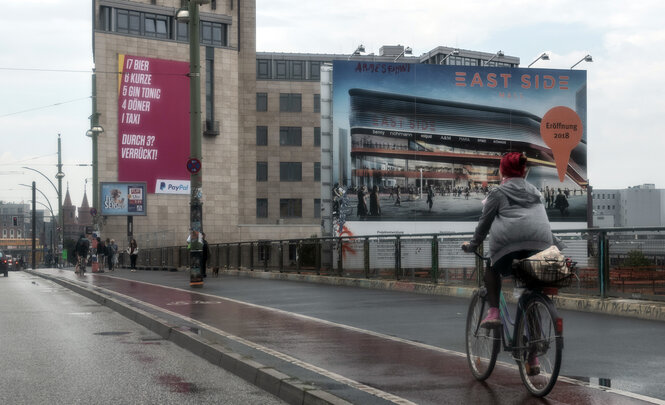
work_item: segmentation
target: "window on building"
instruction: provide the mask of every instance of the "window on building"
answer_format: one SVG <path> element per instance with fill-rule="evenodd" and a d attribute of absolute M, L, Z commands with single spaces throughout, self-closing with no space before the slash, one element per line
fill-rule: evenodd
<path fill-rule="evenodd" d="M 321 181 L 321 166 L 320 162 L 314 162 L 314 181 L 319 182 Z"/>
<path fill-rule="evenodd" d="M 144 35 L 148 37 L 166 38 L 170 38 L 168 27 L 170 18 L 166 16 L 162 15 L 158 15 L 149 13 L 143 13 L 144 31 Z"/>
<path fill-rule="evenodd" d="M 99 18 L 98 29 L 105 31 L 113 31 L 111 20 L 112 21 L 111 14 L 112 16 L 112 8 L 105 6 L 100 6 Z"/>
<path fill-rule="evenodd" d="M 305 61 L 291 61 L 291 79 L 297 80 L 301 80 L 305 79 L 305 68 L 306 64 Z"/>
<path fill-rule="evenodd" d="M 257 182 L 261 181 L 261 182 L 269 180 L 268 179 L 268 162 L 262 161 L 260 161 L 256 163 L 256 180 Z"/>
<path fill-rule="evenodd" d="M 20 229 L 18 229 L 17 232 L 17 238 L 21 238 L 22 237 L 22 233 Z"/>
<path fill-rule="evenodd" d="M 7 229 L 3 229 L 2 235 L 3 233 L 3 238 L 7 238 Z"/>
<path fill-rule="evenodd" d="M 13 238 L 14 236 L 14 229 L 10 229 L 10 238 Z"/>
<path fill-rule="evenodd" d="M 314 80 L 316 81 L 320 80 L 320 74 L 321 62 L 319 61 L 313 61 L 311 62 L 310 63 L 310 80 Z"/>
<path fill-rule="evenodd" d="M 257 126 L 256 129 L 256 145 L 259 146 L 267 146 L 268 144 L 268 127 L 266 126 Z"/>
<path fill-rule="evenodd" d="M 314 146 L 316 147 L 320 147 L 321 143 L 321 128 L 319 127 L 314 127 Z"/>
<path fill-rule="evenodd" d="M 280 181 L 302 181 L 302 162 L 280 162 Z"/>
<path fill-rule="evenodd" d="M 302 131 L 301 127 L 280 127 L 280 146 L 302 146 Z"/>
<path fill-rule="evenodd" d="M 214 98 L 214 48 L 210 47 L 206 47 L 205 58 L 205 113 L 207 130 L 214 129 Z"/>
<path fill-rule="evenodd" d="M 301 103 L 301 99 L 302 97 L 300 93 L 280 93 L 280 112 L 301 112 L 302 108 Z"/>
<path fill-rule="evenodd" d="M 256 107 L 257 111 L 262 112 L 268 111 L 268 97 L 267 93 L 256 93 Z"/>
<path fill-rule="evenodd" d="M 125 10 L 118 9 L 116 13 L 116 22 L 115 31 L 121 33 L 140 35 L 140 13 L 135 11 Z"/>
<path fill-rule="evenodd" d="M 176 39 L 177 41 L 188 42 L 189 40 L 189 33 L 188 22 L 178 21 L 176 23 Z"/>
<path fill-rule="evenodd" d="M 276 78 L 279 79 L 287 79 L 287 62 L 283 60 L 277 60 L 279 61 L 275 61 L 276 74 Z"/>
<path fill-rule="evenodd" d="M 313 111 L 316 113 L 320 113 L 320 106 L 321 108 L 320 101 L 320 94 L 314 94 L 313 99 Z"/>
<path fill-rule="evenodd" d="M 201 21 L 201 36 L 200 41 L 202 44 L 218 46 L 227 46 L 227 25 L 221 23 Z"/>
<path fill-rule="evenodd" d="M 268 199 L 263 198 L 260 198 L 256 199 L 256 214 L 257 218 L 267 218 L 268 216 Z"/>
<path fill-rule="evenodd" d="M 280 218 L 302 218 L 302 199 L 280 199 Z"/>
<path fill-rule="evenodd" d="M 321 216 L 321 199 L 317 198 L 318 199 L 314 199 L 314 217 L 316 218 L 320 218 Z"/>
<path fill-rule="evenodd" d="M 271 78 L 270 69 L 270 65 L 271 61 L 268 59 L 258 59 L 257 62 L 257 79 L 269 79 Z"/>

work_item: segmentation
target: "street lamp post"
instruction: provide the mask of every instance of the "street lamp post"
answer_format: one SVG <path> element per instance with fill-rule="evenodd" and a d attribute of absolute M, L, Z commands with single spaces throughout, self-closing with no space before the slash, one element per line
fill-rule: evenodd
<path fill-rule="evenodd" d="M 541 59 L 544 60 L 548 60 L 550 59 L 549 55 L 545 52 L 544 52 L 539 56 L 532 62 L 526 67 L 529 68 L 539 60 Z"/>
<path fill-rule="evenodd" d="M 37 201 L 35 202 L 46 208 L 50 210 L 51 216 L 51 251 L 54 255 L 56 253 L 55 248 L 55 236 L 54 232 L 55 222 L 55 217 L 54 213 L 49 206 L 41 202 Z"/>
<path fill-rule="evenodd" d="M 199 5 L 209 3 L 210 0 L 190 0 L 187 9 L 179 9 L 175 17 L 181 21 L 188 22 L 189 31 L 190 71 L 189 75 L 190 81 L 190 160 L 201 162 L 202 155 L 201 148 L 201 132 L 200 57 L 199 28 L 200 24 L 199 13 Z M 202 198 L 202 167 L 198 171 L 190 170 L 190 229 L 198 231 L 202 231 L 203 227 L 202 223 L 203 218 L 201 196 Z"/>
<path fill-rule="evenodd" d="M 403 48 L 403 49 L 399 55 L 395 58 L 393 62 L 397 62 L 397 60 L 401 57 L 405 55 L 411 55 L 412 53 L 412 48 L 408 47 Z"/>
<path fill-rule="evenodd" d="M 60 229 L 58 247 L 60 249 L 62 244 L 64 244 L 64 214 L 62 208 L 62 178 L 66 175 L 62 172 L 61 153 L 60 134 L 58 134 L 58 172 L 55 177 L 58 179 L 58 188 L 50 179 L 50 178 L 40 171 L 36 169 L 25 166 L 21 168 L 29 170 L 36 172 L 45 178 L 53 187 L 58 197 L 58 222 Z M 40 191 L 44 197 L 48 200 L 44 194 Z M 51 210 L 51 211 L 53 215 L 53 211 Z M 50 206 L 50 200 L 49 203 Z"/>
<path fill-rule="evenodd" d="M 446 60 L 452 56 L 456 56 L 460 54 L 460 50 L 459 49 L 455 49 L 452 51 L 442 59 L 439 63 L 441 65 L 443 65 Z"/>
<path fill-rule="evenodd" d="M 500 50 L 496 52 L 491 58 L 484 62 L 483 66 L 487 66 L 491 61 L 498 57 L 502 57 L 504 56 L 504 52 Z"/>
<path fill-rule="evenodd" d="M 570 69 L 572 69 L 579 64 L 584 61 L 585 62 L 593 62 L 593 59 L 591 55 L 587 54 L 581 59 L 573 65 L 572 65 Z"/>
<path fill-rule="evenodd" d="M 93 182 L 92 191 L 93 208 L 98 212 L 99 211 L 98 174 L 98 136 L 104 133 L 104 128 L 98 124 L 98 118 L 99 114 L 95 112 L 91 117 L 91 128 L 85 132 L 87 136 L 92 138 L 92 178 Z M 93 111 L 96 111 L 96 101 L 94 86 L 95 81 L 93 73 Z M 97 215 L 93 219 L 93 223 L 97 226 Z"/>
<path fill-rule="evenodd" d="M 60 227 L 59 239 L 58 248 L 60 250 L 64 248 L 64 214 L 62 208 L 62 180 L 65 175 L 62 170 L 61 149 L 61 137 L 58 133 L 58 173 L 55 175 L 58 180 L 58 210 L 59 214 L 58 223 Z"/>
<path fill-rule="evenodd" d="M 360 44 L 352 54 L 351 53 L 347 59 L 347 61 L 351 59 L 351 57 L 360 55 L 361 53 L 365 52 L 365 48 L 364 45 Z"/>

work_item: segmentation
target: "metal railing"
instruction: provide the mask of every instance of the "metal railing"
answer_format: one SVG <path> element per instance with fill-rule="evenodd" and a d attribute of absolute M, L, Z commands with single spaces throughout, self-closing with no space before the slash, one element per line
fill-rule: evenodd
<path fill-rule="evenodd" d="M 334 276 L 400 280 L 415 282 L 440 283 L 448 285 L 473 286 L 480 284 L 482 266 L 474 256 L 461 251 L 460 246 L 472 236 L 468 233 L 442 233 L 438 234 L 393 235 L 277 240 L 263 240 L 244 242 L 211 244 L 208 268 L 237 269 L 257 271 L 290 272 Z M 577 279 L 564 292 L 583 295 L 616 296 L 665 300 L 665 227 L 618 228 L 563 230 L 553 232 L 568 245 L 562 252 L 577 262 Z M 189 254 L 184 246 L 141 248 L 137 264 L 140 269 L 173 270 L 189 266 Z M 129 261 L 123 251 L 120 260 L 121 265 L 128 265 Z"/>

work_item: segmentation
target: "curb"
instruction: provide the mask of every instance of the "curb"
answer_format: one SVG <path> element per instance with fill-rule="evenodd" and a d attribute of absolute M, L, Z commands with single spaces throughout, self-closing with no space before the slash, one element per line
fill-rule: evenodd
<path fill-rule="evenodd" d="M 219 269 L 225 274 L 230 276 L 277 280 L 297 281 L 330 285 L 407 292 L 421 294 L 450 296 L 464 298 L 470 298 L 475 288 L 466 286 L 452 286 L 406 281 L 354 278 L 308 274 L 284 273 L 265 271 Z M 554 297 L 553 302 L 560 309 L 636 318 L 638 319 L 665 322 L 665 302 L 615 298 L 607 298 L 576 296 L 569 294 L 562 294 Z M 512 294 L 503 293 L 508 302 L 516 302 Z"/>
<path fill-rule="evenodd" d="M 79 294 L 113 310 L 123 316 L 133 321 L 209 362 L 239 377 L 290 404 L 297 405 L 352 405 L 352 403 L 283 373 L 271 367 L 266 366 L 247 357 L 226 349 L 220 344 L 208 341 L 199 336 L 202 332 L 216 336 L 213 331 L 201 329 L 200 324 L 195 328 L 170 325 L 165 319 L 124 302 L 94 287 L 80 284 L 31 270 L 24 270 L 25 272 L 54 282 Z M 198 332 L 194 333 L 192 329 Z"/>

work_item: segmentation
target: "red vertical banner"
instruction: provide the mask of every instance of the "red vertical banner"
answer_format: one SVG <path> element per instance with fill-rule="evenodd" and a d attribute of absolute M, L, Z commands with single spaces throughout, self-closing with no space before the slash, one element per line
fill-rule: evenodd
<path fill-rule="evenodd" d="M 154 193 L 157 179 L 178 180 L 182 181 L 190 179 L 185 165 L 190 151 L 189 130 L 189 67 L 188 63 L 120 54 L 119 59 L 118 134 L 118 181 L 133 182 L 146 182 L 148 193 Z"/>

